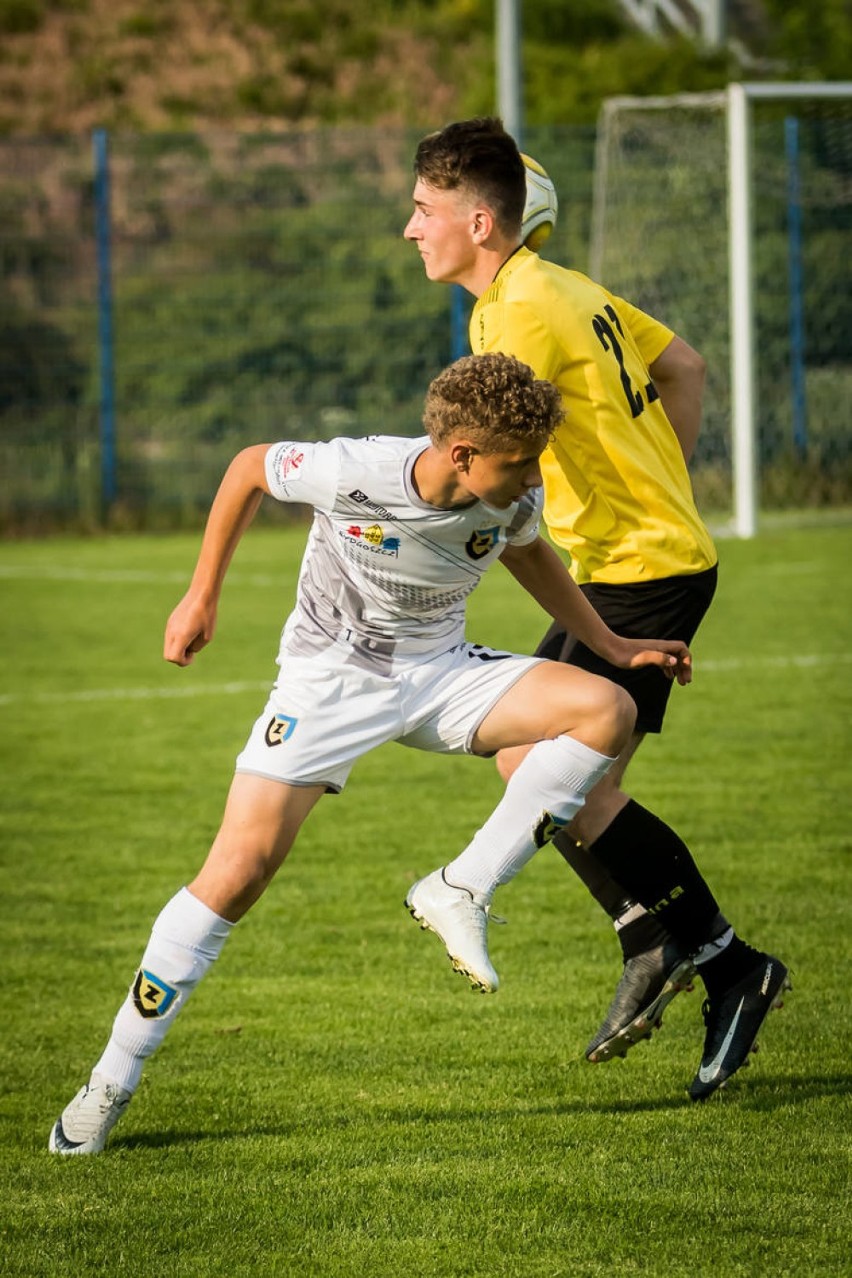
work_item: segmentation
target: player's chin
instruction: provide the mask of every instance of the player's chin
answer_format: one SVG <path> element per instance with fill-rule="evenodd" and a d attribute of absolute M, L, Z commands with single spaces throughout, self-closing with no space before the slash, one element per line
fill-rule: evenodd
<path fill-rule="evenodd" d="M 442 269 L 440 265 L 436 262 L 432 262 L 429 258 L 423 256 L 422 261 L 427 278 L 432 282 L 447 284 L 455 282 L 455 277 L 454 272 L 446 267 Z"/>

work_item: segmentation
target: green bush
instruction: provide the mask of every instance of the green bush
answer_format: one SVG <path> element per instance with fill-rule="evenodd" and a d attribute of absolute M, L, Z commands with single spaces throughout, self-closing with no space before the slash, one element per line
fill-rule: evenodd
<path fill-rule="evenodd" d="M 44 0 L 0 0 L 0 34 L 15 35 L 34 32 L 40 28 L 44 20 L 45 14 L 45 7 Z"/>

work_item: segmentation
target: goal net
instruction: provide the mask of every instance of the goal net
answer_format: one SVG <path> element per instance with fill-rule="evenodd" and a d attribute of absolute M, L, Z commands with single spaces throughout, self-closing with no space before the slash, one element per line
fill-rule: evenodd
<path fill-rule="evenodd" d="M 590 258 L 591 275 L 669 325 L 707 358 L 708 370 L 704 425 L 692 470 L 697 500 L 709 519 L 748 537 L 756 530 L 758 511 L 849 504 L 852 492 L 852 84 L 733 85 L 719 93 L 607 100 L 599 118 Z"/>

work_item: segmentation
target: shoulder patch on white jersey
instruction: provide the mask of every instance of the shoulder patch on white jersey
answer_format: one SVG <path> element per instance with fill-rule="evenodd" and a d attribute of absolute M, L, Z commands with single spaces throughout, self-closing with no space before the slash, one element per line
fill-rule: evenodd
<path fill-rule="evenodd" d="M 299 477 L 299 471 L 305 456 L 305 449 L 303 444 L 291 442 L 283 442 L 274 450 L 270 463 L 272 474 L 282 484 L 291 482 Z"/>

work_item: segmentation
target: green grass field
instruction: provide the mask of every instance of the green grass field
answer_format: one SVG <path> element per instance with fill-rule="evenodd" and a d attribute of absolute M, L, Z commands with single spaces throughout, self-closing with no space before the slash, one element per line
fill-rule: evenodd
<path fill-rule="evenodd" d="M 496 997 L 475 996 L 452 971 L 436 938 L 417 930 L 401 904 L 410 882 L 459 850 L 501 792 L 491 763 L 434 757 L 388 746 L 361 762 L 343 795 L 322 801 L 268 894 L 241 925 L 146 1072 L 141 1089 L 102 1157 L 61 1159 L 46 1152 L 49 1127 L 96 1060 L 160 906 L 194 873 L 217 826 L 233 762 L 273 675 L 278 630 L 289 606 L 304 530 L 257 529 L 244 539 L 225 589 L 217 640 L 188 671 L 165 665 L 160 657 L 163 622 L 188 580 L 197 536 L 0 544 L 3 894 L 2 953 L 0 1271 L 5 1275 L 247 1275 L 459 1278 L 654 1275 L 670 1278 L 850 1274 L 850 804 L 850 526 L 766 532 L 752 543 L 723 542 L 720 593 L 696 645 L 696 682 L 675 692 L 665 735 L 645 745 L 630 774 L 632 792 L 682 832 L 740 934 L 786 958 L 796 988 L 766 1025 L 754 1065 L 704 1107 L 690 1104 L 685 1092 L 701 1053 L 700 993 L 675 1000 L 661 1034 L 622 1062 L 591 1068 L 581 1057 L 619 975 L 618 949 L 608 924 L 550 848 L 496 898 L 510 926 L 492 929 L 492 954 L 504 983 Z M 471 604 L 470 637 L 527 651 L 544 620 L 498 567 Z"/>

